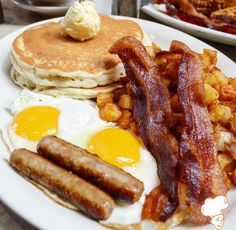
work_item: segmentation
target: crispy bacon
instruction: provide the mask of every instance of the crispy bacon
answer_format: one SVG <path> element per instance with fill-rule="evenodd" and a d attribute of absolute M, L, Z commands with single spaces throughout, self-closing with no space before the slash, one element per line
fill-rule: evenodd
<path fill-rule="evenodd" d="M 126 74 L 131 86 L 131 94 L 134 106 L 134 118 L 141 138 L 148 149 L 156 159 L 158 168 L 158 174 L 162 184 L 147 196 L 142 213 L 142 218 L 147 219 L 152 219 L 156 221 L 165 221 L 175 212 L 185 214 L 186 210 L 201 223 L 205 222 L 210 220 L 201 214 L 201 206 L 204 202 L 206 198 L 213 198 L 219 195 L 225 195 L 227 191 L 224 177 L 219 165 L 216 154 L 216 149 L 212 126 L 206 105 L 202 78 L 203 72 L 202 62 L 200 56 L 193 52 L 184 44 L 177 41 L 173 41 L 170 47 L 170 52 L 162 52 L 157 55 L 171 60 L 170 53 L 179 55 L 172 60 L 178 60 L 178 84 L 177 91 L 180 103 L 183 111 L 184 123 L 179 146 L 177 139 L 170 133 L 171 110 L 169 93 L 161 78 L 163 72 L 150 57 L 141 43 L 134 38 L 130 37 L 124 37 L 116 42 L 110 50 L 111 53 L 119 55 L 126 69 Z"/>
<path fill-rule="evenodd" d="M 125 67 L 127 76 L 129 78 L 131 85 L 131 90 L 134 107 L 134 118 L 140 135 L 146 146 L 156 159 L 158 167 L 158 172 L 161 182 L 161 187 L 167 198 L 165 209 L 166 211 L 164 215 L 158 215 L 160 219 L 155 219 L 159 221 L 165 221 L 175 210 L 179 203 L 177 191 L 178 175 L 177 176 L 178 156 L 178 144 L 176 139 L 169 133 L 168 126 L 171 120 L 171 110 L 169 92 L 161 80 L 157 65 L 155 63 L 147 53 L 142 44 L 134 38 L 130 37 L 124 37 L 116 42 L 110 50 L 111 53 L 119 55 Z"/>
<path fill-rule="evenodd" d="M 172 208 L 175 207 L 169 202 L 171 202 L 167 194 L 163 189 L 161 186 L 159 186 L 151 191 L 151 192 L 146 198 L 142 211 L 142 219 L 149 219 L 159 221 L 164 221 L 171 215 L 169 214 L 173 212 Z M 168 209 L 170 208 L 171 210 Z"/>
<path fill-rule="evenodd" d="M 186 197 L 186 204 L 192 208 L 192 215 L 196 217 L 200 222 L 204 222 L 206 220 L 201 214 L 200 209 L 206 198 L 213 198 L 220 195 L 225 195 L 227 191 L 223 174 L 218 163 L 215 143 L 214 138 L 213 129 L 205 102 L 205 98 L 202 78 L 203 72 L 202 62 L 200 56 L 191 51 L 183 52 L 181 63 L 179 68 L 178 85 L 177 93 L 178 93 L 180 103 L 183 109 L 185 124 L 183 132 L 181 136 L 180 145 L 180 164 L 181 176 L 180 181 L 186 184 L 186 194 L 181 197 Z"/>

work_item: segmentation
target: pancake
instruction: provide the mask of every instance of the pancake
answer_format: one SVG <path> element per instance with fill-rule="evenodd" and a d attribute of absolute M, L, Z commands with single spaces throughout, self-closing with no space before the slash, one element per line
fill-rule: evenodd
<path fill-rule="evenodd" d="M 12 76 L 14 78 L 14 82 L 22 87 L 22 83 L 27 81 L 28 85 L 33 85 L 36 92 L 38 87 L 42 91 L 50 88 L 59 89 L 74 88 L 73 92 L 78 88 L 93 89 L 96 87 L 109 85 L 120 80 L 120 78 L 125 76 L 125 71 L 122 63 L 118 56 L 111 55 L 108 51 L 115 41 L 124 36 L 133 36 L 143 43 L 148 49 L 152 51 L 152 43 L 148 37 L 139 25 L 133 21 L 129 20 L 117 20 L 109 16 L 104 15 L 100 15 L 101 21 L 101 30 L 95 38 L 83 42 L 79 42 L 69 37 L 63 36 L 60 30 L 59 22 L 53 22 L 44 24 L 28 29 L 17 37 L 13 43 L 10 55 L 10 58 L 14 68 Z M 76 95 L 73 97 L 81 97 Z"/>
<path fill-rule="evenodd" d="M 34 92 L 40 93 L 57 97 L 62 96 L 68 97 L 76 99 L 87 99 L 96 98 L 97 94 L 100 93 L 107 93 L 111 92 L 116 89 L 121 87 L 123 86 L 117 83 L 112 83 L 107 85 L 94 87 L 95 88 L 86 88 L 66 87 L 47 87 L 35 84 L 28 79 L 21 75 L 16 71 L 14 67 L 12 67 L 11 72 L 11 76 L 13 81 L 18 85 L 23 88 L 26 88 Z"/>

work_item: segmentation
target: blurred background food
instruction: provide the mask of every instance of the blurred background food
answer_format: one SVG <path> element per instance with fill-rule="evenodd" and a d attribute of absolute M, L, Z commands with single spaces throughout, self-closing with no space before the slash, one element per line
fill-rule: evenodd
<path fill-rule="evenodd" d="M 194 6 L 198 12 L 202 13 L 206 15 L 210 15 L 209 14 L 220 9 L 223 9 L 229 7 L 236 6 L 236 0 L 230 0 L 232 1 L 224 0 L 189 0 Z"/>

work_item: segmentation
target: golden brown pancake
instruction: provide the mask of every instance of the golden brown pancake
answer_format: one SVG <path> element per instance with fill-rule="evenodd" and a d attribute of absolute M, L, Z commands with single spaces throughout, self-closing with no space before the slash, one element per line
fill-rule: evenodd
<path fill-rule="evenodd" d="M 120 62 L 119 58 L 113 55 L 109 54 L 108 50 L 116 40 L 124 36 L 132 36 L 141 41 L 143 40 L 143 32 L 139 25 L 130 20 L 116 20 L 109 16 L 101 15 L 101 29 L 98 35 L 93 39 L 87 41 L 81 42 L 68 37 L 64 37 L 61 32 L 59 27 L 59 23 L 54 22 L 41 25 L 42 26 L 35 27 L 26 31 L 15 40 L 12 47 L 21 60 L 29 65 L 45 70 L 50 69 L 54 69 L 65 72 L 84 71 L 91 73 L 95 73 L 109 69 L 115 66 Z"/>
<path fill-rule="evenodd" d="M 95 98 L 98 92 L 114 89 L 113 83 L 119 81 L 121 77 L 125 77 L 125 71 L 123 65 L 118 56 L 111 55 L 108 51 L 115 41 L 124 36 L 133 36 L 143 43 L 152 54 L 154 49 L 150 40 L 139 25 L 133 21 L 129 20 L 117 20 L 109 16 L 101 15 L 101 29 L 97 36 L 91 40 L 80 42 L 69 37 L 63 36 L 60 30 L 59 22 L 53 22 L 47 23 L 28 29 L 17 37 L 13 43 L 10 55 L 10 58 L 13 66 L 11 76 L 14 82 L 21 87 L 35 91 L 52 95 L 62 95 L 75 98 Z M 105 88 L 99 88 L 102 86 L 108 86 Z"/>

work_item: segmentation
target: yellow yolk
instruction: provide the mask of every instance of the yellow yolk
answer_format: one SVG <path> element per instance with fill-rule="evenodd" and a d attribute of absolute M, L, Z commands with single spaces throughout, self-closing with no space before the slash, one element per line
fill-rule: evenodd
<path fill-rule="evenodd" d="M 129 132 L 119 128 L 109 128 L 100 131 L 93 136 L 89 141 L 87 145 L 87 150 L 93 153 L 98 155 L 100 158 L 109 163 L 119 167 L 131 166 L 139 162 L 140 156 L 139 150 L 140 148 L 140 144 L 138 140 Z"/>
<path fill-rule="evenodd" d="M 43 136 L 48 135 L 56 135 L 58 130 L 58 120 L 60 111 L 55 108 L 48 106 L 33 106 L 25 109 L 16 115 L 11 125 L 15 133 L 19 136 L 21 136 L 27 139 L 32 141 L 36 141 L 40 140 Z"/>

